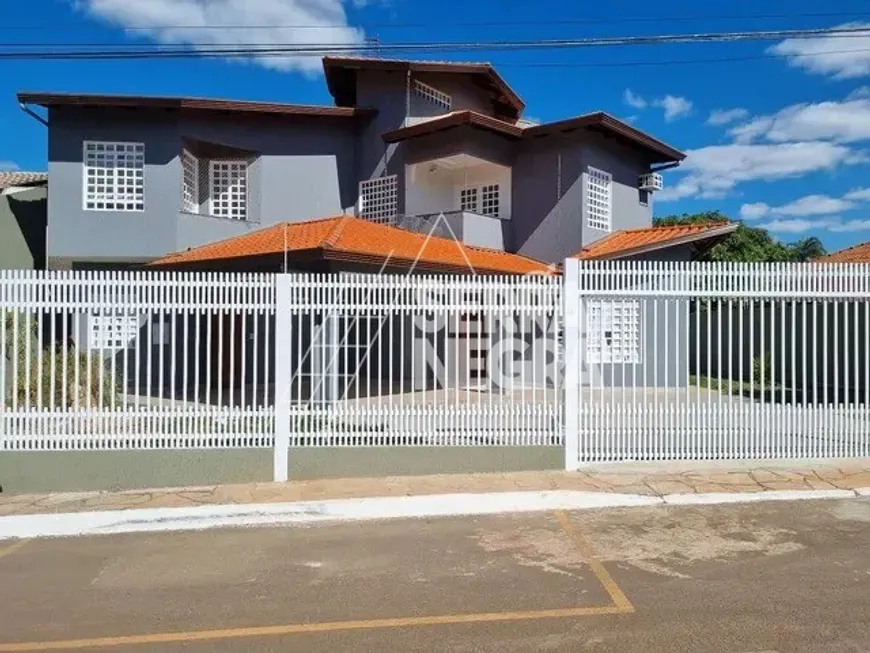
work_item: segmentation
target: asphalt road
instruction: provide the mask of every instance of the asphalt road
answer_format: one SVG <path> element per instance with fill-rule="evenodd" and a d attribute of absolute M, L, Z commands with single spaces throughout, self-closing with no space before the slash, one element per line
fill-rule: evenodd
<path fill-rule="evenodd" d="M 856 653 L 870 650 L 870 499 L 839 501 L 776 503 L 710 507 L 652 508 L 446 519 L 33 541 L 0 545 L 0 652 L 61 650 L 150 652 L 337 651 L 575 652 L 667 653 Z"/>

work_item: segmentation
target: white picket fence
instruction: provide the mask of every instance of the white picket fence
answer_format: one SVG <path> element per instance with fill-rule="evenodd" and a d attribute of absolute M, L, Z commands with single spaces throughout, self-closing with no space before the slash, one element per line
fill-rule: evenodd
<path fill-rule="evenodd" d="M 832 264 L 708 264 L 637 262 L 565 262 L 563 275 L 527 277 L 0 271 L 0 451 L 270 448 L 275 452 L 275 479 L 287 478 L 287 451 L 293 447 L 339 447 L 562 446 L 569 470 L 592 461 L 751 458 L 857 457 L 870 455 L 870 267 Z"/>
<path fill-rule="evenodd" d="M 565 268 L 566 364 L 566 464 L 570 469 L 591 461 L 854 457 L 870 455 L 870 266 L 833 264 L 705 264 L 656 262 L 567 262 Z"/>

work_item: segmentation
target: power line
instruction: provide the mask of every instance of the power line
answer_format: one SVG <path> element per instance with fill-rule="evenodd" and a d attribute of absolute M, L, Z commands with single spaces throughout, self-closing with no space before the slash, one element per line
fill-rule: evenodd
<path fill-rule="evenodd" d="M 597 17 L 557 20 L 501 21 L 479 21 L 439 23 L 438 29 L 446 29 L 460 27 L 487 27 L 542 26 L 595 24 L 614 24 L 656 22 L 692 22 L 699 21 L 777 19 L 790 18 L 829 18 L 862 17 L 870 16 L 870 12 L 862 11 L 845 12 L 772 13 L 754 14 L 744 14 L 663 16 L 635 16 L 615 18 L 601 18 Z M 222 30 L 279 29 L 334 29 L 358 27 L 365 29 L 379 29 L 432 28 L 432 23 L 362 23 L 355 25 L 334 23 L 336 24 L 294 24 L 244 25 L 240 24 L 220 25 L 145 25 L 122 26 L 122 29 L 129 31 L 174 30 L 207 30 L 218 29 Z M 0 27 L 0 32 L 15 31 L 70 31 L 69 25 L 5 25 Z"/>
<path fill-rule="evenodd" d="M 580 39 L 456 42 L 422 42 L 363 44 L 304 44 L 288 45 L 254 44 L 213 45 L 174 47 L 155 46 L 137 50 L 118 46 L 102 50 L 89 50 L 79 46 L 65 45 L 59 49 L 40 51 L 0 51 L 0 59 L 119 59 L 142 58 L 178 58 L 212 56 L 227 57 L 290 56 L 321 56 L 333 54 L 363 54 L 370 51 L 403 52 L 513 51 L 547 49 L 561 49 L 726 42 L 790 39 L 835 38 L 870 38 L 870 29 L 862 27 L 846 28 L 760 31 L 613 37 L 592 37 Z M 0 48 L 11 45 L 0 44 Z"/>
<path fill-rule="evenodd" d="M 775 54 L 765 54 L 763 55 L 701 59 L 686 59 L 647 61 L 609 62 L 491 62 L 495 66 L 501 68 L 588 68 L 662 66 L 690 64 L 706 64 L 740 62 L 764 60 L 780 60 L 783 56 Z M 838 54 L 861 53 L 870 53 L 870 48 L 860 48 L 862 49 L 834 50 L 809 53 L 788 54 L 788 59 Z"/>

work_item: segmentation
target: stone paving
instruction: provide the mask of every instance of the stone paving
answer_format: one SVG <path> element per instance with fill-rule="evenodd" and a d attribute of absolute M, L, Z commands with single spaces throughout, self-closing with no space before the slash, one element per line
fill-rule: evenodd
<path fill-rule="evenodd" d="M 870 458 L 861 460 L 793 463 L 774 462 L 682 463 L 638 463 L 584 468 L 576 472 L 550 471 L 495 474 L 455 474 L 447 475 L 314 480 L 283 483 L 264 483 L 118 491 L 12 495 L 0 494 L 0 516 L 45 513 L 58 513 L 224 504 L 271 503 L 372 497 L 525 491 L 566 490 L 635 494 L 654 496 L 687 493 L 755 493 L 778 490 L 853 490 L 870 488 Z"/>

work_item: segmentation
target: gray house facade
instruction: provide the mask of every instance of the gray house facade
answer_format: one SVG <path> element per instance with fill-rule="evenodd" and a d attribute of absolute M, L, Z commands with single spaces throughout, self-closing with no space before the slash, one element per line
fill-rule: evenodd
<path fill-rule="evenodd" d="M 470 244 L 513 252 L 554 264 L 614 231 L 651 225 L 655 170 L 678 164 L 684 154 L 605 113 L 594 113 L 537 126 L 522 120 L 523 101 L 490 65 L 327 57 L 324 61 L 325 80 L 335 106 L 312 106 L 202 99 L 19 93 L 19 102 L 47 109 L 50 195 L 48 209 L 47 257 L 49 268 L 133 265 L 284 222 L 293 223 L 346 214 L 411 230 L 439 232 Z"/>
<path fill-rule="evenodd" d="M 461 272 L 469 255 L 508 257 L 476 267 L 485 274 L 553 273 L 564 258 L 654 257 L 678 260 L 691 255 L 695 242 L 723 236 L 730 226 L 662 237 L 652 226 L 653 194 L 662 185 L 659 171 L 680 164 L 683 153 L 603 112 L 589 113 L 553 123 L 535 124 L 523 120 L 524 102 L 490 65 L 325 57 L 325 82 L 334 101 L 332 107 L 204 99 L 20 93 L 20 102 L 47 108 L 49 176 L 47 264 L 50 269 L 86 269 L 152 265 L 157 269 L 337 272 L 383 272 L 386 265 L 412 271 Z M 657 370 L 671 369 L 663 385 L 685 385 L 684 360 L 666 356 L 652 339 L 642 307 L 635 314 L 638 361 L 617 360 L 610 342 L 615 308 L 601 305 L 597 321 L 601 367 L 607 384 L 662 386 Z M 450 239 L 464 251 L 423 261 L 410 233 Z M 612 247 L 616 239 L 639 232 L 654 232 L 648 248 Z M 322 379 L 349 376 L 349 371 L 323 370 L 326 355 L 313 358 L 308 373 Z M 422 378 L 416 368 L 397 375 L 418 389 Z M 667 323 L 683 334 L 688 327 L 682 311 Z M 312 236 L 328 218 L 342 222 L 334 230 Z M 325 334 L 334 330 L 325 312 L 314 320 Z M 470 361 L 455 371 L 469 378 Z M 483 368 L 473 376 L 483 384 L 488 376 Z M 266 232 L 273 243 L 267 253 L 262 249 Z M 475 358 L 483 361 L 484 344 Z M 211 255 L 213 245 L 224 253 Z"/>

